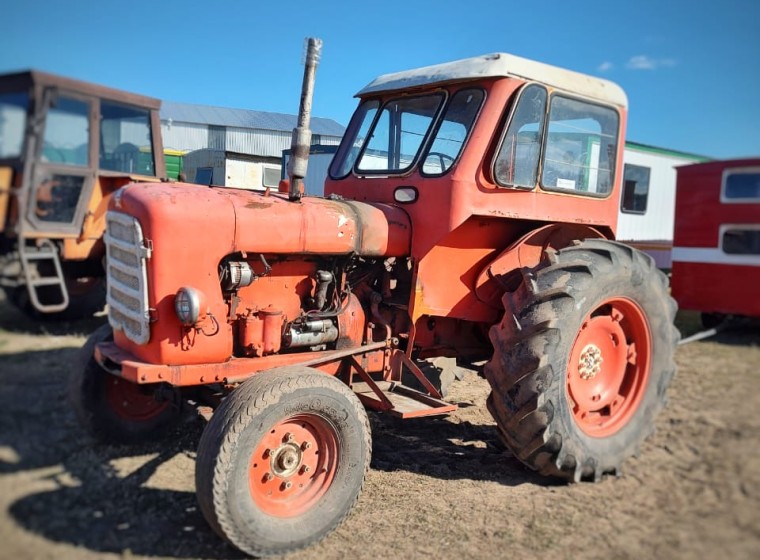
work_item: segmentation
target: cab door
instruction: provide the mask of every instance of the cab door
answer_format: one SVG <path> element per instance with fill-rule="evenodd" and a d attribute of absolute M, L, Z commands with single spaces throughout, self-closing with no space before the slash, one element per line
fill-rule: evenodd
<path fill-rule="evenodd" d="M 28 197 L 22 233 L 23 237 L 73 237 L 79 234 L 88 199 L 94 187 L 97 165 L 98 128 L 96 122 L 98 99 L 81 95 L 46 86 L 42 91 L 36 122 L 39 127 L 39 133 L 35 135 L 37 141 L 29 143 L 28 171 L 25 175 Z"/>

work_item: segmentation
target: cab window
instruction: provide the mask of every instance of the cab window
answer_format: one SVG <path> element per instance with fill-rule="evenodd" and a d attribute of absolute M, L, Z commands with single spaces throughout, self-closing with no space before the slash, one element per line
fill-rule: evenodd
<path fill-rule="evenodd" d="M 510 123 L 495 160 L 494 171 L 494 177 L 498 186 L 511 187 L 535 188 L 537 179 L 541 148 L 541 139 L 545 117 L 547 98 L 546 89 L 541 86 L 533 84 L 524 88 L 521 92 L 512 116 Z"/>
<path fill-rule="evenodd" d="M 0 159 L 7 158 L 19 158 L 21 155 L 26 124 L 26 119 L 28 103 L 28 94 L 20 92 L 16 93 L 0 93 Z"/>
<path fill-rule="evenodd" d="M 544 151 L 541 185 L 544 189 L 549 190 L 601 196 L 608 195 L 612 190 L 619 124 L 618 114 L 613 109 L 585 101 L 553 94 L 551 101 Z"/>
<path fill-rule="evenodd" d="M 438 111 L 444 100 L 444 94 L 436 94 L 396 99 L 387 102 L 375 122 L 355 167 L 358 172 L 381 173 L 397 173 L 409 170 L 416 159 Z"/>
<path fill-rule="evenodd" d="M 465 89 L 454 94 L 448 104 L 441 119 L 432 142 L 422 164 L 422 173 L 426 175 L 440 175 L 446 173 L 458 158 L 482 104 L 484 97 L 484 92 L 479 89 Z"/>
<path fill-rule="evenodd" d="M 80 100 L 61 96 L 51 102 L 45 118 L 45 126 L 41 156 L 43 162 L 65 165 L 88 167 L 89 143 L 89 103 Z"/>
<path fill-rule="evenodd" d="M 128 106 L 108 101 L 101 101 L 101 117 L 100 124 L 101 144 L 99 168 L 106 170 L 147 175 L 155 175 L 149 111 Z"/>

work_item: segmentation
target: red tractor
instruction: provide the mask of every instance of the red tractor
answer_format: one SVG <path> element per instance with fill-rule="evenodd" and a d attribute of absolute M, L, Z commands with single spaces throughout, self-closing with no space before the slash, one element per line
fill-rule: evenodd
<path fill-rule="evenodd" d="M 651 432 L 674 372 L 675 310 L 665 278 L 648 256 L 614 241 L 621 180 L 627 98 L 621 88 L 609 82 L 502 53 L 382 76 L 358 92 L 359 104 L 331 166 L 323 198 L 300 196 L 309 144 L 308 119 L 317 54 L 309 50 L 288 192 L 276 193 L 177 185 L 133 184 L 122 188 L 111 202 L 106 233 L 109 326 L 93 334 L 84 349 L 87 362 L 73 380 L 75 403 L 82 419 L 99 439 L 136 441 L 162 434 L 176 422 L 183 401 L 194 400 L 209 419 L 199 445 L 196 472 L 197 492 L 202 511 L 215 532 L 252 556 L 282 553 L 312 544 L 338 527 L 357 501 L 370 463 L 371 437 L 365 406 L 405 418 L 448 413 L 457 407 L 443 400 L 441 383 L 456 365 L 479 364 L 492 389 L 487 402 L 503 441 L 527 467 L 567 481 L 596 480 L 617 470 Z"/>

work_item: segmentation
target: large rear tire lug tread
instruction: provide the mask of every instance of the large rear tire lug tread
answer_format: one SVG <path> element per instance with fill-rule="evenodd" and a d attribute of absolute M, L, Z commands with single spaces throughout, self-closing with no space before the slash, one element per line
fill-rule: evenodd
<path fill-rule="evenodd" d="M 546 351 L 561 341 L 565 346 L 573 340 L 562 339 L 562 324 L 569 309 L 587 296 L 586 290 L 600 282 L 615 289 L 610 275 L 618 275 L 620 283 L 629 282 L 632 290 L 647 290 L 653 292 L 643 296 L 652 302 L 658 299 L 664 303 L 660 315 L 647 316 L 650 323 L 651 336 L 666 345 L 679 339 L 672 321 L 677 308 L 667 292 L 667 284 L 651 258 L 626 245 L 605 240 L 588 240 L 556 251 L 551 263 L 538 270 L 524 274 L 524 282 L 512 293 L 504 297 L 505 308 L 510 309 L 519 322 L 519 332 L 506 319 L 489 332 L 494 348 L 494 356 L 484 370 L 492 389 L 489 409 L 497 422 L 502 439 L 517 458 L 534 470 L 570 481 L 598 480 L 605 475 L 620 472 L 620 463 L 637 450 L 635 444 L 619 443 L 617 456 L 602 460 L 588 454 L 582 442 L 563 439 L 560 434 L 565 431 L 555 414 L 554 405 L 549 395 L 563 390 L 564 383 L 558 386 L 554 379 L 559 372 L 547 382 L 546 372 L 554 373 L 547 362 Z M 663 407 L 665 391 L 676 371 L 672 353 L 665 362 L 661 361 L 655 402 L 643 414 L 652 419 Z M 649 429 L 639 434 L 644 440 L 649 434 Z M 571 273 L 572 281 L 564 277 Z M 558 334 L 548 334 L 550 328 Z"/>

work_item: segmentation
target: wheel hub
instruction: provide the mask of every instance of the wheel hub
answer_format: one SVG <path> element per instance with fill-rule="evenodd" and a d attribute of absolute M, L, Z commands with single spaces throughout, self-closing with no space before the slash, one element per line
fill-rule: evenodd
<path fill-rule="evenodd" d="M 582 379 L 587 380 L 591 379 L 597 375 L 600 372 L 603 359 L 601 350 L 594 344 L 588 344 L 583 349 L 581 353 L 578 365 L 579 374 Z"/>
<path fill-rule="evenodd" d="M 306 413 L 293 416 L 276 423 L 263 437 L 252 453 L 249 465 L 249 487 L 253 501 L 267 514 L 277 517 L 293 517 L 309 509 L 326 493 L 332 482 L 338 467 L 338 456 L 339 442 L 335 429 L 330 422 L 318 415 Z"/>
<path fill-rule="evenodd" d="M 601 303 L 584 319 L 571 350 L 567 374 L 567 396 L 572 415 L 579 426 L 586 434 L 596 437 L 607 437 L 621 429 L 633 416 L 644 394 L 650 367 L 651 337 L 645 314 L 637 304 L 627 298 L 612 298 Z"/>
<path fill-rule="evenodd" d="M 282 478 L 286 478 L 294 475 L 300 466 L 302 459 L 302 455 L 300 447 L 293 443 L 286 443 L 272 453 L 270 462 L 272 473 L 276 476 Z"/>

